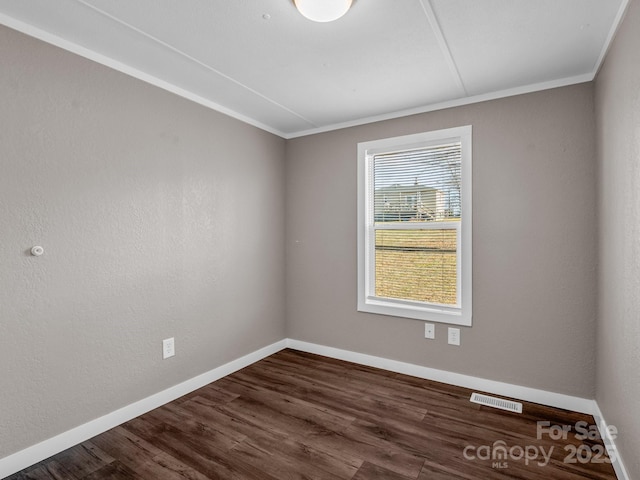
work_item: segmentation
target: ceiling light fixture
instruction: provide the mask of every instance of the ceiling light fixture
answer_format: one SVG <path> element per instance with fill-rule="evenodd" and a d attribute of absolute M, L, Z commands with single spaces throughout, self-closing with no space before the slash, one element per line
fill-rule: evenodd
<path fill-rule="evenodd" d="M 352 3 L 352 0 L 294 0 L 296 7 L 301 14 L 310 20 L 317 22 L 328 22 L 336 20 L 343 16 L 349 9 Z"/>

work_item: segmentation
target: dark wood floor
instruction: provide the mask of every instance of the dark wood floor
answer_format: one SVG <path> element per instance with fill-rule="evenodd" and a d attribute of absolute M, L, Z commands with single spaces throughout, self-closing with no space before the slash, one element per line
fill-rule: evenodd
<path fill-rule="evenodd" d="M 44 461 L 8 478 L 41 480 L 154 479 L 185 480 L 230 479 L 282 480 L 289 479 L 415 480 L 474 479 L 615 479 L 610 463 L 601 463 L 601 444 L 594 440 L 579 441 L 573 428 L 566 440 L 554 441 L 545 433 L 538 436 L 537 421 L 547 421 L 552 426 L 572 426 L 581 421 L 593 424 L 593 417 L 527 403 L 521 415 L 479 406 L 469 402 L 470 390 L 290 350 L 285 350 Z M 497 446 L 506 446 L 508 456 L 502 460 L 485 457 L 499 453 Z M 552 452 L 549 463 L 545 466 L 540 448 Z M 531 459 L 520 458 L 526 451 Z"/>

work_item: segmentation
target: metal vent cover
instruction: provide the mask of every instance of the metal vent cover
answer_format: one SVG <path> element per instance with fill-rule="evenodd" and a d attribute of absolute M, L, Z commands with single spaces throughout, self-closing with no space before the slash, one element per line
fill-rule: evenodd
<path fill-rule="evenodd" d="M 474 392 L 471 396 L 470 401 L 474 403 L 512 412 L 517 413 L 522 413 L 522 403 L 512 401 L 490 396 L 477 393 Z"/>

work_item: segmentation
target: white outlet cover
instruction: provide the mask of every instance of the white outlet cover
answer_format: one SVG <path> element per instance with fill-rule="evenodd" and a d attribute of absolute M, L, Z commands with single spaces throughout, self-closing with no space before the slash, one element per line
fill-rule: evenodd
<path fill-rule="evenodd" d="M 163 340 L 163 359 L 166 359 L 171 357 L 175 355 L 175 344 L 174 337 L 173 337 Z"/>
<path fill-rule="evenodd" d="M 435 325 L 430 323 L 425 323 L 425 338 L 430 339 L 435 339 Z"/>

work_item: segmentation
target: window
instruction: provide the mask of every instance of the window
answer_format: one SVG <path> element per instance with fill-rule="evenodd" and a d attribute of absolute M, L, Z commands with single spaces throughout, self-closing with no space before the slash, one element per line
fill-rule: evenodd
<path fill-rule="evenodd" d="M 472 127 L 456 128 L 367 142 L 358 144 L 358 311 L 368 312 L 461 325 L 471 326 L 471 264 L 471 151 Z"/>

